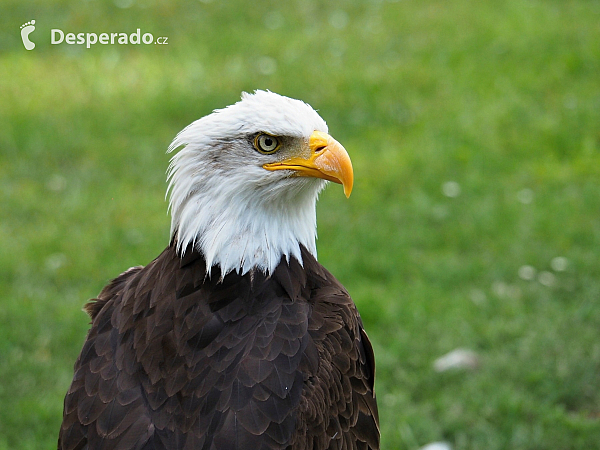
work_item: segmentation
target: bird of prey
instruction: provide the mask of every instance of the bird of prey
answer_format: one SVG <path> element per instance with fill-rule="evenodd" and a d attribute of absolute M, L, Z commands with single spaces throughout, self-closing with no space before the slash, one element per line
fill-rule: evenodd
<path fill-rule="evenodd" d="M 168 151 L 180 150 L 172 157 L 168 171 L 171 241 L 165 250 L 148 265 L 131 268 L 112 280 L 85 308 L 91 319 L 91 327 L 74 368 L 74 377 L 66 395 L 58 445 L 60 450 L 143 450 L 379 449 L 379 421 L 374 389 L 375 356 L 357 310 L 346 289 L 316 260 L 316 199 L 328 181 L 340 183 L 348 197 L 353 187 L 353 169 L 346 149 L 329 135 L 325 121 L 306 103 L 267 91 L 257 91 L 192 123 L 177 135 Z"/>

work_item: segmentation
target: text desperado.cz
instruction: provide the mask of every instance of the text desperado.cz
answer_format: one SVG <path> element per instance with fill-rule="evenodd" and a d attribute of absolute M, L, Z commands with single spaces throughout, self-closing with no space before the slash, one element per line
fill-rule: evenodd
<path fill-rule="evenodd" d="M 68 44 L 86 44 L 87 49 L 97 43 L 105 45 L 124 44 L 150 44 L 154 43 L 163 45 L 167 45 L 168 41 L 168 37 L 159 37 L 155 40 L 152 33 L 146 33 L 142 35 L 139 27 L 136 32 L 130 34 L 113 32 L 109 33 L 101 33 L 98 35 L 95 33 L 65 33 L 59 29 L 51 29 L 51 44 L 60 44 L 64 42 Z"/>

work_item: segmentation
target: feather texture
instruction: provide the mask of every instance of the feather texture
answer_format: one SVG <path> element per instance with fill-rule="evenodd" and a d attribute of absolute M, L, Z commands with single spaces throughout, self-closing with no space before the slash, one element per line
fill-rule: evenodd
<path fill-rule="evenodd" d="M 133 268 L 113 280 L 86 308 L 92 319 L 92 325 L 76 365 L 74 378 L 65 398 L 64 411 L 58 446 L 60 450 L 133 449 L 379 449 L 378 413 L 374 393 L 374 362 L 373 353 L 356 308 L 345 289 L 302 247 L 303 267 L 294 257 L 288 262 L 284 256 L 270 277 L 259 272 L 221 274 L 218 265 L 207 272 L 205 258 L 190 245 L 182 259 L 173 244 L 148 266 Z"/>

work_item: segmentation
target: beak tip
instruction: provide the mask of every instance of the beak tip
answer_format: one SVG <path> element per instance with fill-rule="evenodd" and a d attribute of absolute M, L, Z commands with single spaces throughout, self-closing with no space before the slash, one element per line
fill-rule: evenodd
<path fill-rule="evenodd" d="M 353 189 L 354 180 L 353 178 L 353 174 L 351 173 L 349 177 L 345 177 L 341 179 L 344 192 L 346 198 L 349 198 Z"/>

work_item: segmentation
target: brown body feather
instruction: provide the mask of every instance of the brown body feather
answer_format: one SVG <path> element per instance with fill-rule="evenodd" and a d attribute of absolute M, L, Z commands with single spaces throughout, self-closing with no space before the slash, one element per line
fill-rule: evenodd
<path fill-rule="evenodd" d="M 257 271 L 241 276 L 233 272 L 222 278 L 216 266 L 208 278 L 203 256 L 189 248 L 182 259 L 171 245 L 148 266 L 132 268 L 115 279 L 85 308 L 92 318 L 92 326 L 76 364 L 74 378 L 66 396 L 58 446 L 60 450 L 199 449 L 379 449 L 379 424 L 374 392 L 374 357 L 355 305 L 340 283 L 303 249 L 304 268 L 294 258 L 288 263 L 284 258 L 270 278 Z"/>

